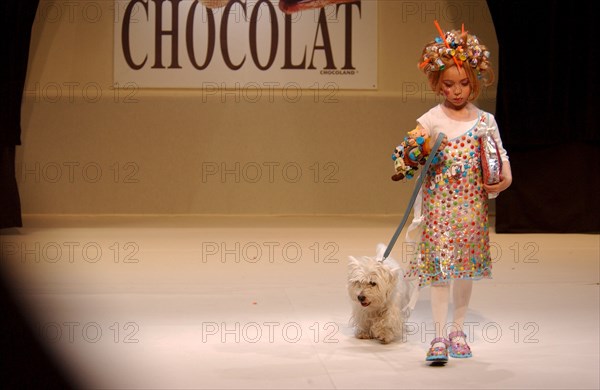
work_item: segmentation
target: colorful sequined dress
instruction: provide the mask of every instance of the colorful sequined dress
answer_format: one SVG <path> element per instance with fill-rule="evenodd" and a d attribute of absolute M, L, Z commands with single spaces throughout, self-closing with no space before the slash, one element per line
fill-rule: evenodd
<path fill-rule="evenodd" d="M 492 264 L 489 247 L 488 214 L 488 195 L 482 185 L 482 170 L 480 162 L 479 135 L 483 133 L 493 119 L 490 114 L 480 111 L 476 120 L 469 122 L 454 122 L 440 113 L 441 107 L 437 107 L 419 119 L 419 123 L 427 122 L 427 115 L 433 111 L 433 129 L 425 127 L 435 138 L 440 131 L 448 135 L 448 145 L 438 153 L 439 163 L 432 165 L 425 178 L 421 192 L 421 198 L 417 202 L 415 208 L 415 216 L 407 237 L 413 236 L 415 245 L 407 278 L 418 278 L 420 287 L 435 284 L 443 284 L 455 279 L 472 279 L 491 278 Z M 504 159 L 508 159 L 500 141 L 499 146 Z M 467 131 L 461 131 L 461 127 L 467 127 Z M 446 132 L 443 126 L 450 126 Z"/>

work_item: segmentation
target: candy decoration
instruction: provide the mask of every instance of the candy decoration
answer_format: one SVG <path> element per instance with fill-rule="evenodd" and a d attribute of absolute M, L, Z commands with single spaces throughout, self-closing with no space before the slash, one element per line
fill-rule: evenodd
<path fill-rule="evenodd" d="M 463 23 L 460 30 L 455 30 L 444 33 L 436 19 L 434 23 L 439 35 L 427 46 L 423 52 L 419 68 L 427 74 L 432 72 L 443 71 L 446 67 L 445 63 L 443 59 L 452 59 L 459 70 L 463 65 L 472 67 L 479 78 L 482 78 L 482 74 L 490 67 L 489 63 L 490 53 L 485 46 L 481 44 L 476 36 L 469 34 L 464 29 Z"/>
<path fill-rule="evenodd" d="M 493 260 L 490 255 L 489 231 L 487 215 L 488 195 L 483 187 L 483 151 L 479 144 L 490 134 L 488 115 L 481 115 L 476 128 L 459 138 L 448 140 L 444 149 L 436 154 L 440 162 L 422 173 L 424 180 L 422 195 L 422 206 L 421 238 L 406 274 L 407 278 L 418 278 L 420 287 L 434 284 L 447 283 L 453 279 L 474 280 L 491 277 Z M 453 150 L 457 156 L 467 156 L 468 159 L 452 157 Z"/>
<path fill-rule="evenodd" d="M 444 34 L 437 20 L 434 20 L 434 24 L 438 31 L 440 35 L 440 37 L 443 41 L 447 48 L 450 48 L 450 43 L 454 44 L 454 40 L 453 40 L 451 35 L 447 34 L 446 35 L 444 40 Z M 461 69 L 461 66 L 456 58 L 454 54 L 452 54 L 452 57 L 456 65 L 459 70 Z"/>

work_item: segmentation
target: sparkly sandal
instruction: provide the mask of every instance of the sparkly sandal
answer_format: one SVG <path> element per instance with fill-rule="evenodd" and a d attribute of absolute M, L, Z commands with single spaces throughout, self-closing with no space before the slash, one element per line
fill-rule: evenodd
<path fill-rule="evenodd" d="M 426 356 L 426 361 L 437 363 L 446 363 L 448 360 L 448 348 L 449 344 L 450 344 L 448 340 L 442 337 L 438 337 L 431 341 L 431 346 Z M 433 347 L 437 343 L 442 343 L 445 345 L 442 347 Z"/>
<path fill-rule="evenodd" d="M 466 342 L 466 335 L 461 331 L 456 331 L 449 334 L 450 345 L 449 348 L 449 355 L 454 358 L 468 358 L 472 357 L 471 350 L 469 346 Z M 456 338 L 464 338 L 464 344 L 451 341 Z"/>

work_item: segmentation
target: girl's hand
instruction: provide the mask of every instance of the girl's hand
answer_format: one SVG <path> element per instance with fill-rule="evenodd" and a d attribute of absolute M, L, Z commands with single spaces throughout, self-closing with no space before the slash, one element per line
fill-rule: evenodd
<path fill-rule="evenodd" d="M 445 149 L 448 145 L 448 137 L 445 135 L 438 150 L 439 151 L 441 151 Z"/>
<path fill-rule="evenodd" d="M 484 189 L 486 190 L 488 194 L 496 194 L 501 192 L 507 189 L 511 185 L 512 181 L 512 175 L 509 161 L 503 161 L 501 179 L 499 183 L 493 185 L 483 184 Z"/>
<path fill-rule="evenodd" d="M 445 134 L 444 137 L 437 151 L 437 153 L 444 150 L 448 145 L 448 138 Z M 430 151 L 432 149 L 434 145 L 436 140 L 431 137 L 430 139 L 429 137 L 429 147 Z"/>

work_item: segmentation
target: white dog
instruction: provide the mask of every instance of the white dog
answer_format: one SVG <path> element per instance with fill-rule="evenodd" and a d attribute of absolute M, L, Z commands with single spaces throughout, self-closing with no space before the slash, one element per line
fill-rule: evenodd
<path fill-rule="evenodd" d="M 408 318 L 409 290 L 408 282 L 404 280 L 403 269 L 389 256 L 384 262 L 380 261 L 386 246 L 379 244 L 378 249 L 378 254 L 377 258 L 367 257 L 356 258 L 349 256 L 348 291 L 352 302 L 353 312 L 351 320 L 352 324 L 355 328 L 355 336 L 360 339 L 376 339 L 385 344 L 389 343 L 403 336 L 404 324 Z"/>

